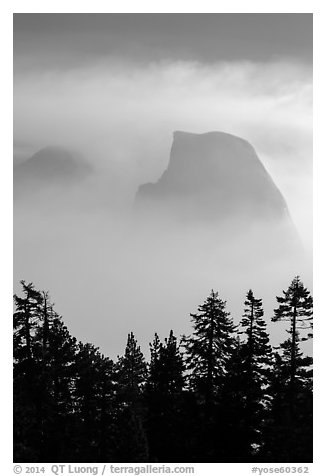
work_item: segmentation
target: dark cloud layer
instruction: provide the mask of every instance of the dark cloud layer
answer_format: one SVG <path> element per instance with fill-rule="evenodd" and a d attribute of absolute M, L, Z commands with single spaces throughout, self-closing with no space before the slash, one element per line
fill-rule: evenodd
<path fill-rule="evenodd" d="M 283 58 L 307 62 L 312 62 L 312 14 L 285 13 L 248 13 L 216 14 L 206 13 L 127 14 L 14 14 L 14 47 L 16 71 L 23 67 L 27 68 L 54 69 L 72 67 L 107 57 L 113 57 L 140 62 L 164 60 L 194 60 L 206 63 L 221 61 L 274 61 Z"/>

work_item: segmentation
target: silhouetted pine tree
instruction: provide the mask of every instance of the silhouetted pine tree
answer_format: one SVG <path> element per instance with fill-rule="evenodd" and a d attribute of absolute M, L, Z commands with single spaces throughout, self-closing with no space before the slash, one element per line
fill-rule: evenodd
<path fill-rule="evenodd" d="M 116 401 L 116 385 L 114 371 L 114 364 L 112 360 L 102 355 L 99 362 L 98 371 L 99 384 L 98 385 L 98 407 L 99 411 L 98 422 L 98 449 L 97 462 L 116 461 L 116 443 L 118 436 L 118 431 L 116 427 L 117 410 Z"/>
<path fill-rule="evenodd" d="M 71 336 L 67 328 L 64 324 L 60 316 L 56 314 L 52 319 L 48 334 L 47 348 L 45 353 L 46 359 L 45 374 L 43 378 L 46 383 L 44 387 L 48 393 L 47 399 L 51 404 L 48 408 L 46 414 L 50 416 L 50 421 L 46 421 L 45 430 L 46 438 L 47 442 L 45 456 L 48 462 L 69 461 L 74 450 L 73 446 L 75 426 L 75 407 L 73 397 L 76 376 L 75 371 L 75 363 L 77 346 L 75 338 Z"/>
<path fill-rule="evenodd" d="M 182 391 L 184 382 L 183 375 L 183 361 L 177 343 L 177 341 L 171 329 L 169 338 L 165 339 L 164 343 L 161 343 L 156 333 L 152 344 L 150 344 L 151 356 L 151 360 L 149 366 L 149 371 L 145 394 L 147 410 L 147 419 L 146 424 L 148 435 L 150 454 L 151 461 L 159 461 L 172 462 L 178 460 L 182 451 L 181 447 L 183 443 L 183 436 L 180 431 L 182 420 L 181 414 L 182 402 Z"/>
<path fill-rule="evenodd" d="M 37 395 L 41 388 L 41 383 L 39 377 L 40 366 L 34 356 L 35 352 L 34 339 L 35 333 L 40 323 L 40 311 L 43 299 L 41 293 L 35 289 L 32 283 L 28 283 L 21 281 L 23 297 L 14 294 L 14 300 L 15 310 L 13 316 L 13 325 L 14 331 L 13 342 L 14 372 L 13 370 L 14 383 L 13 393 L 14 399 L 14 455 L 15 461 L 20 461 L 33 462 L 39 461 L 40 455 L 39 442 L 41 437 L 39 421 L 39 410 L 37 404 Z"/>
<path fill-rule="evenodd" d="M 117 374 L 121 395 L 126 402 L 136 402 L 144 386 L 147 374 L 147 366 L 142 352 L 132 331 L 128 336 L 128 337 L 124 355 L 118 358 L 118 361 L 116 366 Z"/>
<path fill-rule="evenodd" d="M 69 414 L 72 410 L 72 403 L 71 392 L 73 377 L 71 370 L 75 357 L 75 341 L 70 335 L 61 318 L 54 310 L 47 292 L 42 292 L 43 301 L 39 311 L 40 325 L 35 333 L 34 356 L 39 364 L 39 374 L 40 388 L 36 397 L 41 435 L 39 444 L 41 461 L 45 462 L 56 461 L 62 461 L 63 454 L 67 451 L 70 442 L 69 427 Z"/>
<path fill-rule="evenodd" d="M 312 333 L 310 332 L 305 336 L 299 335 L 299 331 L 312 329 L 312 313 L 313 301 L 312 297 L 301 281 L 299 276 L 296 276 L 291 283 L 289 287 L 286 291 L 283 291 L 283 296 L 279 297 L 279 296 L 276 297 L 279 307 L 274 310 L 273 322 L 282 321 L 290 321 L 290 330 L 286 331 L 291 335 L 290 341 L 291 345 L 290 356 L 290 387 L 291 399 L 295 393 L 297 365 L 298 365 L 297 356 L 297 348 L 298 342 L 306 340 L 312 337 Z"/>
<path fill-rule="evenodd" d="M 202 305 L 198 306 L 198 313 L 191 314 L 194 331 L 192 335 L 187 337 L 183 336 L 183 345 L 185 349 L 185 360 L 187 369 L 190 373 L 188 377 L 191 388 L 198 393 L 199 398 L 203 399 L 207 408 L 210 409 L 219 388 L 222 382 L 226 372 L 226 366 L 235 344 L 234 335 L 235 327 L 226 309 L 226 301 L 221 300 L 213 290 Z"/>
<path fill-rule="evenodd" d="M 253 455 L 258 452 L 262 444 L 262 431 L 265 419 L 270 402 L 269 386 L 271 370 L 272 349 L 269 343 L 269 336 L 266 329 L 266 323 L 263 318 L 264 312 L 262 306 L 262 300 L 254 297 L 252 290 L 249 290 L 246 297 L 244 313 L 243 318 L 240 324 L 240 333 L 244 333 L 247 338 L 243 345 L 243 366 L 244 386 L 243 390 L 245 399 L 244 404 L 245 424 L 247 435 L 247 461 L 252 461 Z"/>
<path fill-rule="evenodd" d="M 98 425 L 100 416 L 101 394 L 101 379 L 100 372 L 102 361 L 102 357 L 98 349 L 91 344 L 82 344 L 81 341 L 78 345 L 75 363 L 75 376 L 74 403 L 76 407 L 79 429 L 76 438 L 76 461 L 83 462 L 96 462 L 98 455 Z"/>
<path fill-rule="evenodd" d="M 14 454 L 17 461 L 28 461 L 31 454 L 33 462 L 62 461 L 62 452 L 60 448 L 66 448 L 66 443 L 71 440 L 64 435 L 68 427 L 66 419 L 62 420 L 62 415 L 68 415 L 70 410 L 69 403 L 71 394 L 70 385 L 72 378 L 70 367 L 74 360 L 73 341 L 58 315 L 53 310 L 53 306 L 49 298 L 48 293 L 36 291 L 33 285 L 22 281 L 23 293 L 24 297 L 14 296 L 15 305 L 14 320 L 14 428 L 18 435 L 15 439 Z M 65 378 L 70 383 L 64 384 Z M 61 386 L 61 397 L 59 390 Z"/>
<path fill-rule="evenodd" d="M 216 446 L 215 459 L 216 462 L 243 462 L 247 460 L 248 456 L 248 431 L 246 423 L 245 400 L 245 389 L 247 385 L 244 369 L 244 363 L 245 359 L 244 346 L 237 335 L 235 346 L 226 367 L 226 374 L 223 380 L 223 384 L 219 393 L 215 421 Z"/>
<path fill-rule="evenodd" d="M 116 366 L 118 414 L 117 421 L 117 427 L 119 428 L 118 447 L 118 460 L 125 462 L 144 462 L 148 461 L 148 445 L 144 425 L 143 391 L 147 375 L 147 365 L 142 352 L 132 331 L 128 336 L 127 343 L 124 355 L 118 358 Z"/>
<path fill-rule="evenodd" d="M 265 458 L 270 461 L 291 462 L 312 462 L 312 357 L 305 357 L 300 349 L 300 342 L 312 338 L 312 298 L 309 291 L 305 288 L 299 277 L 295 277 L 287 291 L 283 291 L 283 297 L 276 297 L 279 304 L 272 319 L 274 322 L 284 320 L 290 322 L 290 327 L 287 331 L 291 336 L 278 347 L 279 352 L 274 355 L 273 377 L 271 387 L 273 399 L 269 425 L 266 432 Z"/>
<path fill-rule="evenodd" d="M 36 290 L 33 284 L 31 283 L 26 284 L 26 281 L 21 280 L 23 296 L 22 298 L 15 294 L 14 299 L 15 311 L 13 316 L 14 338 L 14 361 L 16 368 L 19 366 L 20 371 L 27 376 L 32 370 L 33 360 L 33 338 L 36 330 L 40 323 L 40 317 L 43 300 L 42 293 Z"/>
<path fill-rule="evenodd" d="M 225 308 L 227 303 L 220 299 L 213 289 L 203 305 L 198 306 L 198 313 L 191 314 L 194 331 L 192 336 L 182 338 L 185 351 L 185 360 L 188 372 L 188 378 L 190 389 L 196 393 L 198 404 L 202 407 L 201 426 L 198 435 L 198 445 L 200 449 L 201 461 L 216 461 L 219 443 L 215 432 L 216 426 L 216 418 L 218 411 L 217 405 L 219 394 L 223 386 L 228 364 L 235 346 L 234 331 L 235 327 Z"/>
<path fill-rule="evenodd" d="M 254 297 L 252 290 L 249 290 L 246 297 L 243 317 L 240 323 L 239 335 L 245 335 L 246 339 L 243 345 L 243 351 L 248 377 L 254 382 L 256 378 L 262 388 L 268 384 L 268 378 L 269 372 L 265 372 L 270 364 L 272 349 L 269 343 L 269 336 L 266 329 L 266 323 L 263 318 L 264 312 L 262 306 L 262 300 Z"/>
<path fill-rule="evenodd" d="M 181 393 L 184 384 L 183 373 L 183 362 L 176 339 L 171 329 L 168 340 L 167 338 L 163 344 L 156 333 L 153 341 L 150 345 L 151 358 L 148 371 L 148 378 L 146 383 L 147 391 L 160 393 L 168 396 Z"/>
<path fill-rule="evenodd" d="M 150 348 L 150 361 L 148 369 L 148 378 L 146 383 L 146 387 L 147 391 L 154 392 L 158 389 L 160 381 L 160 370 L 161 366 L 160 361 L 160 355 L 162 344 L 159 337 L 156 332 L 154 336 L 153 342 L 149 344 Z"/>

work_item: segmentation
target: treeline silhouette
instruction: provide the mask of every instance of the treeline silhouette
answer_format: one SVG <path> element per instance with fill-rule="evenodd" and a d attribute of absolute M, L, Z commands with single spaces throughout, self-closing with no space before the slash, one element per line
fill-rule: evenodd
<path fill-rule="evenodd" d="M 263 315 L 262 300 L 256 298 L 251 290 L 247 293 L 241 322 L 236 327 L 226 309 L 226 304 L 214 290 L 192 316 L 193 335 L 182 336 L 179 342 L 172 332 L 162 342 L 156 333 L 150 346 L 150 360 L 147 364 L 133 332 L 128 335 L 125 353 L 114 362 L 91 344 L 78 342 L 69 332 L 62 319 L 55 311 L 47 293 L 36 290 L 33 284 L 22 281 L 22 296 L 14 295 L 14 462 L 312 462 L 312 357 L 304 356 L 300 348 L 300 341 L 312 338 L 312 297 L 299 278 L 295 277 L 287 290 L 277 297 L 277 304 L 272 321 L 287 321 L 289 338 L 272 350 Z"/>

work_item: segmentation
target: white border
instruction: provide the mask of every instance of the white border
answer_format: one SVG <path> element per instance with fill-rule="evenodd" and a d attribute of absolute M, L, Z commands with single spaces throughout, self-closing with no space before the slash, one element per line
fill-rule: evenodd
<path fill-rule="evenodd" d="M 51 13 L 65 13 L 128 12 L 132 13 L 153 12 L 189 12 L 286 13 L 314 13 L 314 243 L 314 290 L 316 323 L 314 352 L 315 362 L 315 411 L 314 463 L 310 473 L 324 475 L 325 417 L 325 364 L 324 343 L 326 314 L 322 299 L 326 288 L 322 273 L 325 262 L 325 230 L 324 221 L 326 202 L 324 193 L 325 187 L 325 131 L 326 127 L 325 114 L 326 103 L 325 98 L 325 66 L 326 56 L 323 49 L 326 44 L 325 33 L 326 28 L 325 8 L 321 1 L 296 1 L 276 0 L 272 2 L 252 1 L 211 1 L 203 0 L 199 2 L 171 1 L 119 1 L 114 2 L 106 0 L 78 1 L 26 1 L 3 1 L 0 12 L 1 52 L 1 91 L 2 95 L 1 108 L 1 149 L 0 200 L 2 224 L 1 231 L 1 271 L 0 275 L 2 331 L 1 336 L 0 354 L 2 384 L 1 389 L 1 432 L 0 451 L 3 474 L 12 474 L 12 335 L 11 318 L 12 306 L 11 302 L 13 277 L 12 270 L 12 115 L 12 16 L 13 12 L 28 13 L 38 12 Z M 196 465 L 196 475 L 209 474 L 249 474 L 253 465 L 225 464 L 208 465 Z M 264 464 L 260 466 L 277 466 Z"/>

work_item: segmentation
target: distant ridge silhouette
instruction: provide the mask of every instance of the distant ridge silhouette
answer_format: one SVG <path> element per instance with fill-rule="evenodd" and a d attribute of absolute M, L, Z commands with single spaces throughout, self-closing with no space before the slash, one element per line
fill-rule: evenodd
<path fill-rule="evenodd" d="M 92 170 L 91 166 L 79 155 L 77 153 L 58 147 L 46 147 L 41 149 L 28 159 L 14 167 L 14 180 L 18 181 L 42 180 L 49 182 L 60 180 L 61 181 L 69 181 L 82 178 L 90 174 Z"/>

